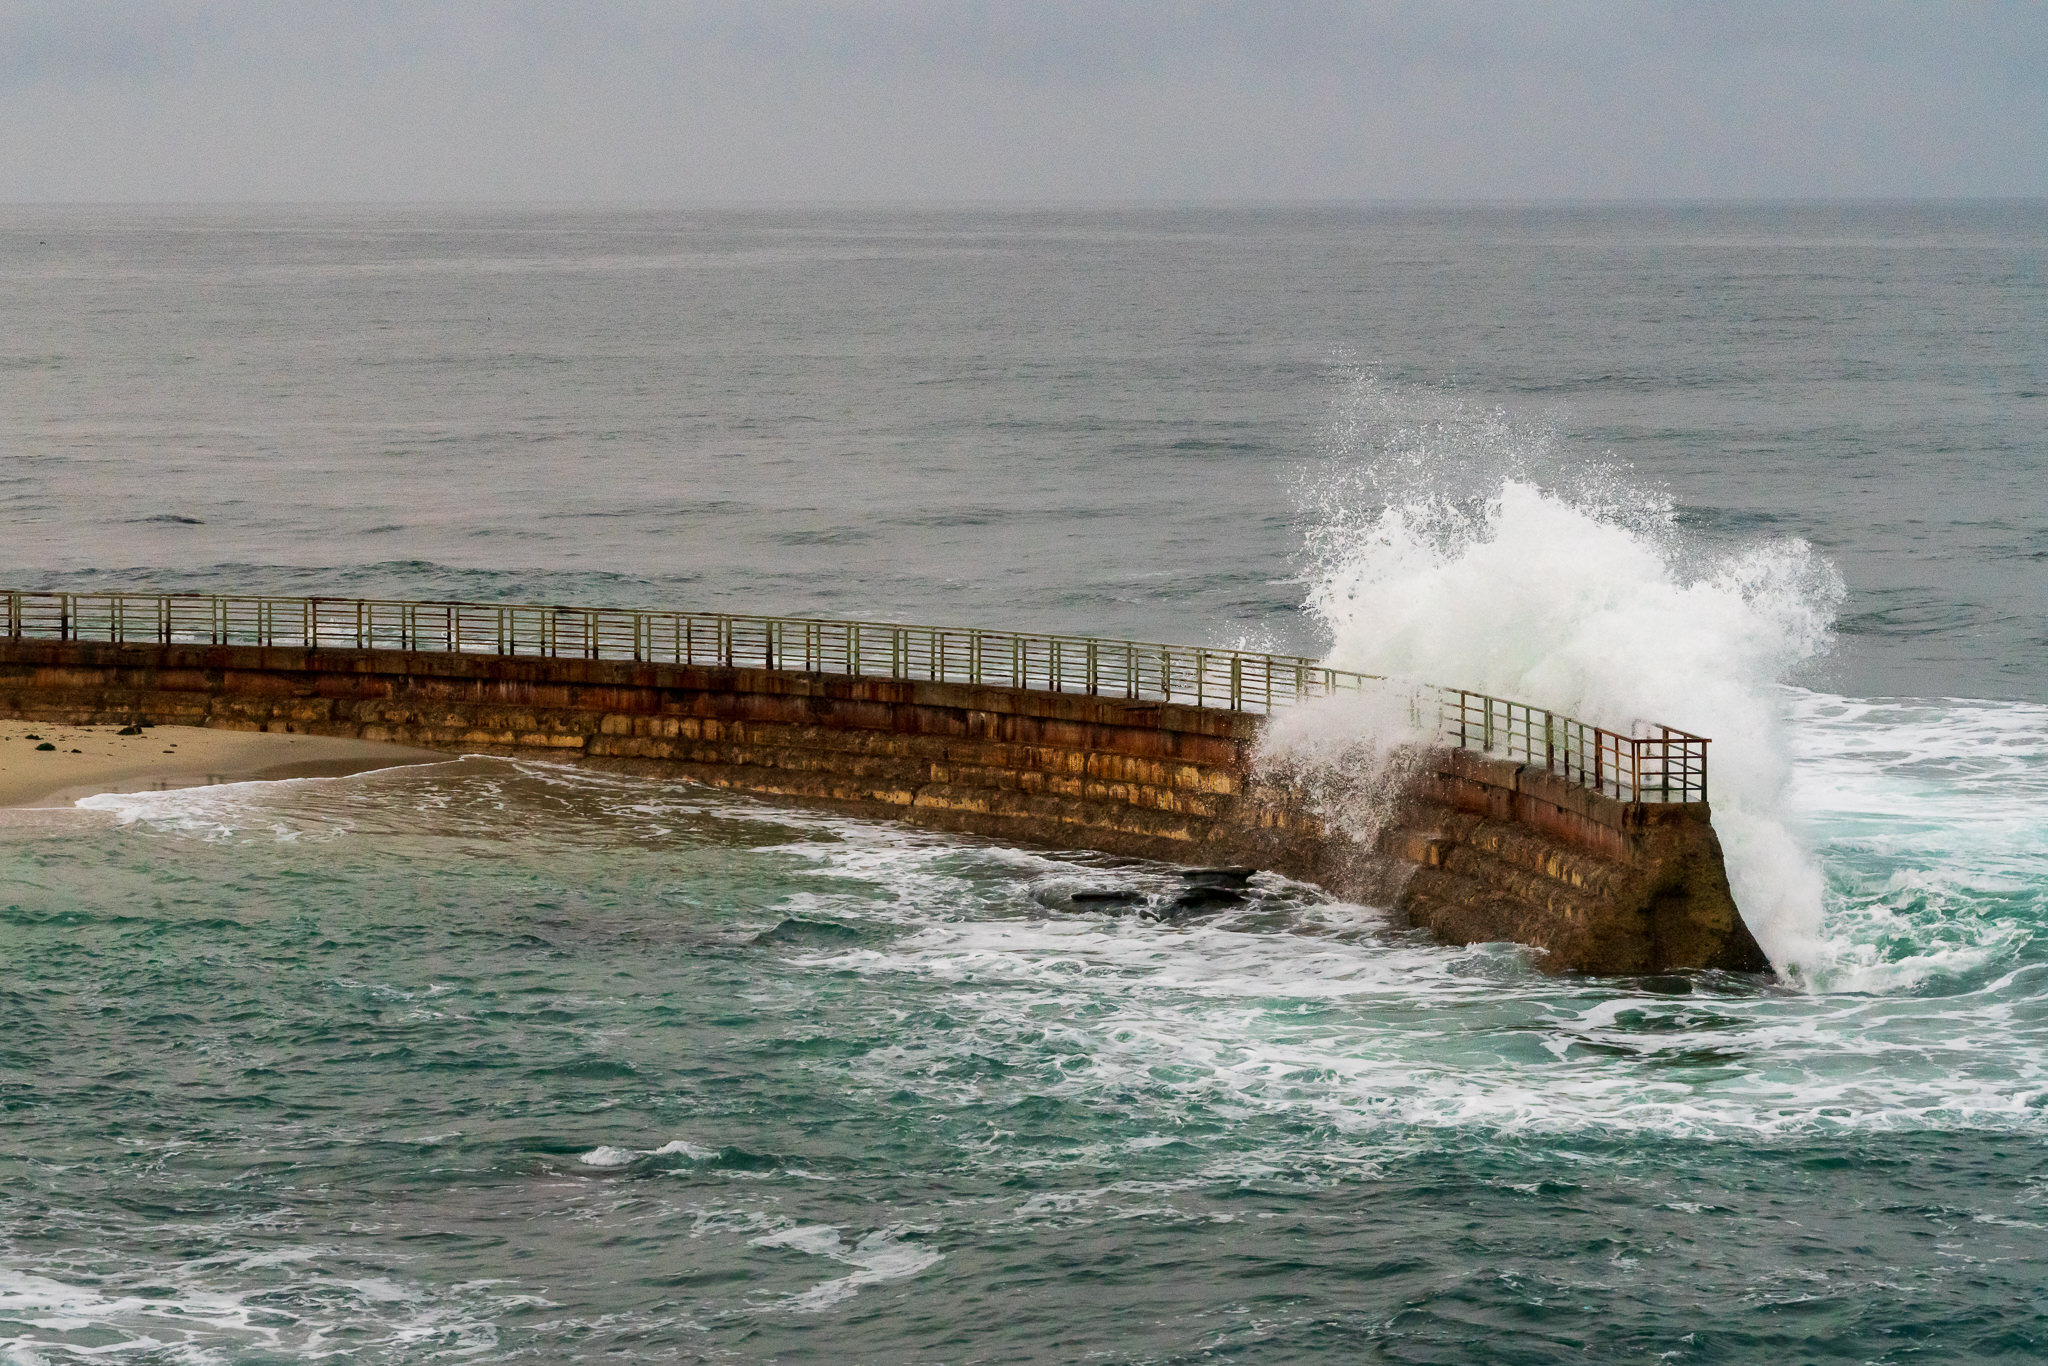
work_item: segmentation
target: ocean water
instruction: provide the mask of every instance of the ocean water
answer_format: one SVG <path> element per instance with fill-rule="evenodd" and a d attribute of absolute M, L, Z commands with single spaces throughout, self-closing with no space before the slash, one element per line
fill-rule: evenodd
<path fill-rule="evenodd" d="M 382 774 L 111 797 L 0 821 L 0 1362 L 517 1361 L 2032 1361 L 2048 1350 L 2048 259 L 2048 207 L 1956 204 L 1076 212 L 5 209 L 0 233 L 0 579 L 15 585 L 471 596 L 873 616 L 1283 647 L 1502 691 L 1615 720 L 1642 713 L 1716 737 L 1715 809 L 1744 911 L 1782 971 L 1775 977 L 1552 978 L 1513 945 L 1443 948 L 1364 907 L 1264 875 L 1248 905 L 1193 922 L 1056 910 L 1076 885 L 1170 896 L 1171 868 L 912 832 L 571 765 L 474 757 Z M 1342 753 L 1354 717 L 1301 724 Z"/>

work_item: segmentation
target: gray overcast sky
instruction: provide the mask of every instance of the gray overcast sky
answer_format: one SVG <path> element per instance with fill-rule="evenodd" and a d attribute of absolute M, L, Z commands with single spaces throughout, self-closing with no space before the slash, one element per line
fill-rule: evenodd
<path fill-rule="evenodd" d="M 434 200 L 895 201 L 2048 195 L 2048 0 L 2006 3 L 1744 2 L 1377 3 L 1372 0 L 1268 0 L 1264 3 L 943 0 L 587 0 L 583 3 L 0 0 L 0 200 Z"/>

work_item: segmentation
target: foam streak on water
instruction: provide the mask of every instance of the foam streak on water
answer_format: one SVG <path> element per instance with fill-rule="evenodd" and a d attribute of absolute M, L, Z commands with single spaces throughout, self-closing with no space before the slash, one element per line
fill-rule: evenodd
<path fill-rule="evenodd" d="M 1975 980 L 2033 970 L 2048 923 L 2048 709 L 2036 704 L 1945 699 L 1868 701 L 1795 691 L 1789 698 L 1798 763 L 1792 796 L 1825 843 L 1835 964 L 1826 980 L 1842 988 L 1896 992 L 1950 979 Z M 2031 994 L 2031 977 L 2014 987 Z"/>

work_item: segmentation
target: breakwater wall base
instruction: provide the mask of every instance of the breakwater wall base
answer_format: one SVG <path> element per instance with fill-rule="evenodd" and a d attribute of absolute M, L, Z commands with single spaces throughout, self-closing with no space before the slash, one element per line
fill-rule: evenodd
<path fill-rule="evenodd" d="M 1471 751 L 1434 748 L 1413 753 L 1376 829 L 1354 833 L 1325 820 L 1299 787 L 1257 769 L 1253 758 L 1263 718 L 1226 710 L 1021 689 L 736 667 L 356 649 L 124 644 L 0 639 L 0 716 L 81 724 L 153 722 L 389 740 L 449 752 L 538 753 L 648 765 L 738 792 L 1051 848 L 1081 848 L 1171 862 L 1261 867 L 1398 910 L 1451 944 L 1511 940 L 1542 949 L 1547 969 L 1630 974 L 1702 967 L 1755 972 L 1768 966 L 1733 904 L 1706 803 L 1624 804 L 1543 772 Z"/>

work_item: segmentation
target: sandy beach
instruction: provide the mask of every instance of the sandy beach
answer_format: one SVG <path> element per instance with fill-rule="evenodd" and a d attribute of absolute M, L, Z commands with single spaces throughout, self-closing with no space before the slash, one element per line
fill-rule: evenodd
<path fill-rule="evenodd" d="M 137 735 L 122 735 L 115 725 L 80 726 L 0 720 L 0 807 L 57 807 L 97 793 L 160 790 L 239 781 L 334 776 L 398 765 L 447 761 L 450 755 L 400 745 L 347 738 L 165 726 L 144 727 Z"/>

